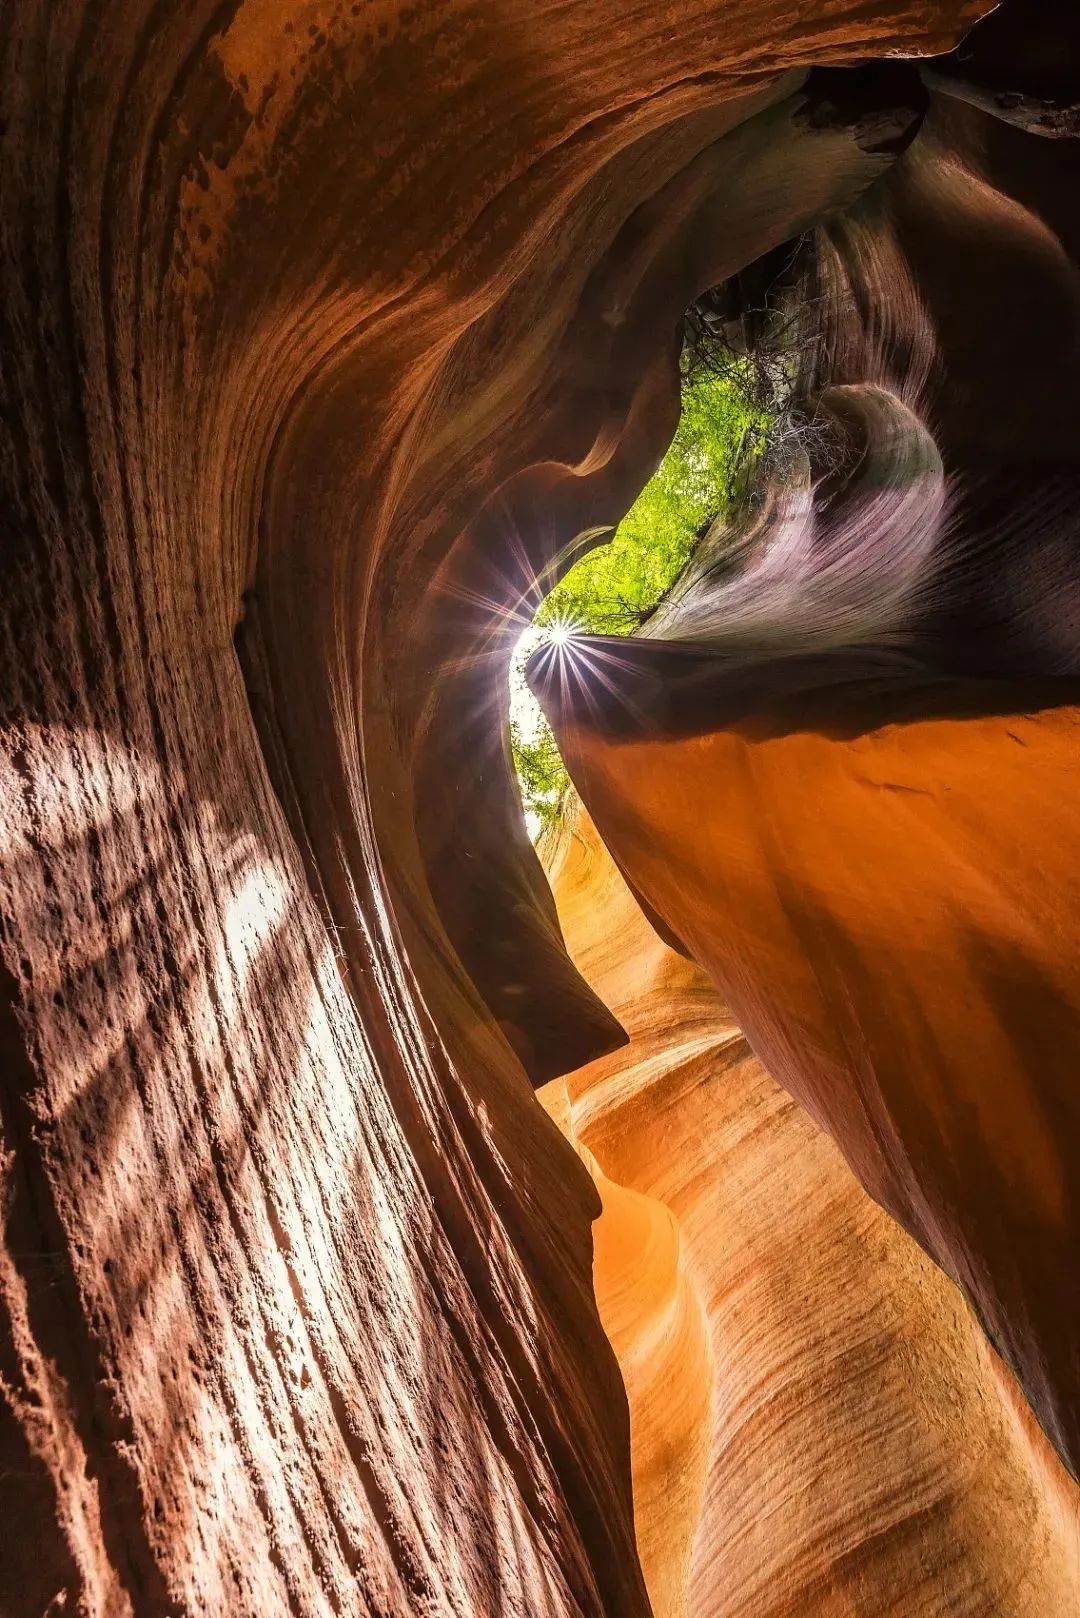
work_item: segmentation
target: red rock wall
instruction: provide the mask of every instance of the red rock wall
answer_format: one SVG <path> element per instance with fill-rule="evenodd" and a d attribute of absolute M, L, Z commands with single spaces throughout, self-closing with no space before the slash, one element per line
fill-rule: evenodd
<path fill-rule="evenodd" d="M 569 825 L 544 848 L 568 946 L 583 974 L 625 1022 L 631 1044 L 539 1092 L 594 1174 L 604 1209 L 594 1229 L 594 1283 L 602 1318 L 619 1358 L 630 1405 L 636 1533 L 656 1618 L 785 1618 L 791 1614 L 1058 1614 L 1073 1610 L 1080 1594 L 1080 1497 L 955 1288 L 860 1187 L 831 1141 L 764 1071 L 701 969 L 662 944 L 638 908 L 584 811 L 572 810 Z"/>
<path fill-rule="evenodd" d="M 736 729 L 686 740 L 598 746 L 567 731 L 572 771 L 597 809 L 605 835 L 637 887 L 729 993 L 757 1052 L 781 1081 L 834 1136 L 864 1184 L 962 1284 L 1064 1454 L 1071 1454 L 1076 1318 L 1071 1280 L 1075 1241 L 1070 1187 L 1077 1136 L 1070 1079 L 1077 1002 L 1074 778 L 1077 714 L 1064 709 L 961 720 L 926 720 L 888 725 L 850 741 L 806 732 L 764 740 Z"/>
<path fill-rule="evenodd" d="M 778 74 L 822 60 L 947 47 L 978 3 L 680 4 L 406 6 L 330 0 L 19 0 L 0 11 L 0 423 L 3 1021 L 3 1609 L 15 1618 L 61 1608 L 91 1613 L 641 1614 L 647 1605 L 632 1546 L 624 1403 L 588 1288 L 592 1185 L 535 1105 L 515 1048 L 539 1077 L 611 1044 L 617 1031 L 562 960 L 554 917 L 519 831 L 496 723 L 505 650 L 488 662 L 477 746 L 447 682 L 482 654 L 476 618 L 440 637 L 445 602 L 516 598 L 516 513 L 560 484 L 570 495 L 622 445 L 624 482 L 660 446 L 673 395 L 637 360 L 688 294 L 663 255 L 731 173 L 701 155 L 729 127 L 795 92 Z M 587 286 L 611 287 L 626 304 L 641 282 L 636 334 L 610 387 Z M 462 818 L 427 803 L 456 735 Z M 781 228 L 766 201 L 738 251 L 751 254 L 791 229 L 791 197 Z M 492 836 L 470 842 L 476 776 L 484 775 Z M 488 849 L 491 881 L 466 874 L 465 857 Z M 690 279 L 720 273 L 710 248 Z"/>
<path fill-rule="evenodd" d="M 974 103 L 939 81 L 919 134 L 879 184 L 805 239 L 793 298 L 800 338 L 815 337 L 797 384 L 808 419 L 826 428 L 743 521 L 744 565 L 726 568 L 711 535 L 670 597 L 632 642 L 580 641 L 533 667 L 579 789 L 618 865 L 666 930 L 708 970 L 769 1072 L 829 1131 L 866 1187 L 962 1287 L 1068 1467 L 1080 1470 L 1077 1166 L 1080 1119 L 1074 1075 L 1080 1012 L 1076 811 L 1080 454 L 1075 428 L 1080 351 L 1080 145 L 1006 122 L 995 94 Z M 966 56 L 976 80 L 988 68 L 977 30 Z M 1053 39 L 1076 39 L 1075 13 Z"/>

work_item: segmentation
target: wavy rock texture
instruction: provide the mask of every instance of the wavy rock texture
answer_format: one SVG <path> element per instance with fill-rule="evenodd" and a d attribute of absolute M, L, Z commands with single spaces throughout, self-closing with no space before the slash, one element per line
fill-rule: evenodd
<path fill-rule="evenodd" d="M 566 963 L 540 872 L 516 821 L 500 723 L 508 637 L 491 614 L 515 604 L 585 503 L 616 516 L 662 443 L 676 407 L 672 352 L 658 356 L 686 299 L 862 192 L 892 161 L 857 108 L 818 117 L 800 86 L 810 64 L 950 47 L 975 0 L 727 4 L 390 4 L 308 0 L 21 0 L 0 10 L 0 422 L 3 1014 L 3 1611 L 13 1614 L 644 1614 L 648 1604 L 633 1548 L 624 1399 L 588 1286 L 593 1188 L 529 1087 L 614 1044 L 619 1029 Z M 906 104 L 881 114 L 894 135 L 919 115 Z"/>
<path fill-rule="evenodd" d="M 1073 1610 L 1080 1595 L 1080 1496 L 951 1283 L 859 1186 L 834 1145 L 762 1068 L 702 970 L 663 944 L 646 921 L 583 810 L 544 846 L 571 957 L 631 1032 L 630 1045 L 539 1092 L 592 1171 L 604 1206 L 595 1233 L 594 1281 L 602 1318 L 618 1355 L 630 1402 L 635 1518 L 642 1563 L 657 1618 L 869 1614 L 1057 1614 Z"/>
<path fill-rule="evenodd" d="M 621 647 L 586 640 L 533 666 L 577 784 L 619 866 L 665 927 L 711 973 L 770 1073 L 831 1133 L 864 1185 L 961 1285 L 1073 1474 L 1080 1468 L 1080 1308 L 1075 1284 L 1080 1096 L 1074 1079 L 1080 1002 L 1076 791 L 1080 457 L 1076 434 L 1080 345 L 1080 145 L 1015 127 L 949 87 L 935 90 L 921 131 L 878 186 L 805 241 L 788 285 L 817 339 L 801 383 L 835 454 L 814 445 L 745 522 L 743 564 L 732 573 L 711 541 L 638 640 Z"/>

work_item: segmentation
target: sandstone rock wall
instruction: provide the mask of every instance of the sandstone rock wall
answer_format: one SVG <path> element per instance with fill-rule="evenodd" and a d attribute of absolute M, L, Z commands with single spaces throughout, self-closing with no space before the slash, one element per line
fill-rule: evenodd
<path fill-rule="evenodd" d="M 1074 1476 L 1080 1466 L 1080 1305 L 1077 1290 L 1078 1013 L 1075 770 L 1080 669 L 1077 396 L 1080 350 L 1080 144 L 1009 123 L 992 93 L 975 103 L 938 82 L 918 134 L 880 183 L 805 240 L 794 298 L 816 340 L 800 387 L 843 447 L 831 462 L 814 445 L 746 521 L 747 564 L 732 575 L 710 544 L 637 640 L 616 646 L 585 640 L 534 668 L 576 782 L 620 868 L 666 929 L 707 969 L 771 1074 L 832 1134 L 862 1182 L 962 1287 Z M 964 57 L 975 77 L 1002 82 L 1001 35 L 984 60 L 977 30 Z M 1017 74 L 1045 75 L 1013 15 Z M 1078 26 L 1073 11 L 1050 33 L 1067 64 Z"/>
<path fill-rule="evenodd" d="M 848 195 L 881 167 L 853 133 L 824 140 L 821 164 L 792 168 L 794 93 L 808 64 L 946 47 L 983 6 L 966 0 L 801 5 L 445 3 L 423 8 L 373 0 L 18 0 L 0 10 L 0 719 L 2 723 L 3 1391 L 4 1611 L 166 1614 L 644 1614 L 647 1600 L 633 1551 L 624 1402 L 588 1287 L 593 1187 L 531 1096 L 529 1080 L 572 1066 L 619 1036 L 561 955 L 555 918 L 520 830 L 497 722 L 505 648 L 487 659 L 474 738 L 467 675 L 487 653 L 492 611 L 520 599 L 522 515 L 544 503 L 564 528 L 586 483 L 610 508 L 660 447 L 673 407 L 672 372 L 646 366 L 683 300 L 730 264 L 712 237 L 684 280 L 680 231 L 699 237 L 694 211 L 733 183 L 721 138 L 754 115 L 773 121 L 732 150 L 752 183 L 742 193 L 738 254 L 753 256 L 800 222 L 788 174 L 816 218 L 841 167 Z M 616 376 L 609 333 L 642 293 Z M 448 600 L 469 610 L 445 637 L 436 630 Z M 527 536 L 525 576 L 555 541 Z M 490 836 L 477 829 L 478 774 Z"/>
<path fill-rule="evenodd" d="M 572 959 L 627 1026 L 631 1044 L 539 1092 L 594 1174 L 604 1209 L 594 1229 L 594 1281 L 602 1319 L 618 1355 L 630 1404 L 635 1520 L 642 1563 L 657 1618 L 787 1618 L 790 1614 L 1049 1615 L 1072 1611 L 1080 1594 L 1080 1496 L 955 1288 L 859 1186 L 833 1143 L 764 1071 L 701 969 L 663 945 L 646 921 L 582 809 L 545 851 Z"/>

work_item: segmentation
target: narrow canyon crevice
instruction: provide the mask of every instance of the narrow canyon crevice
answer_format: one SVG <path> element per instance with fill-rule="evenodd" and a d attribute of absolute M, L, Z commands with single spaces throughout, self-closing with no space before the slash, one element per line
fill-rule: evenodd
<path fill-rule="evenodd" d="M 0 1611 L 13 1617 L 624 1618 L 888 1611 L 1057 1618 L 1077 1597 L 1076 1030 L 1076 766 L 1080 47 L 1071 6 L 978 0 L 675 1 L 20 0 L 0 10 L 0 1472 Z M 676 428 L 683 314 L 706 294 L 750 351 L 779 317 L 798 335 L 790 385 L 826 433 L 769 475 L 742 514 L 737 575 L 707 544 L 638 635 L 544 652 L 530 670 L 586 808 L 541 864 L 523 825 L 507 740 L 507 671 L 518 631 L 578 536 L 619 522 Z"/>
<path fill-rule="evenodd" d="M 1078 699 L 1076 357 L 1080 343 L 1080 277 L 1072 254 L 1080 147 L 1013 128 L 948 91 L 934 94 L 919 134 L 874 191 L 801 243 L 787 295 L 815 326 L 804 381 L 843 447 L 824 467 L 816 445 L 750 520 L 747 563 L 732 576 L 705 548 L 664 605 L 617 655 L 582 640 L 571 655 L 534 659 L 535 674 L 575 779 L 620 866 L 670 930 L 715 979 L 768 1069 L 836 1139 L 862 1182 L 962 1287 L 1073 1473 L 1080 1463 L 1074 1379 L 1080 1344 L 1074 1277 L 1078 1100 L 1072 1079 L 1078 1022 L 1071 768 Z"/>

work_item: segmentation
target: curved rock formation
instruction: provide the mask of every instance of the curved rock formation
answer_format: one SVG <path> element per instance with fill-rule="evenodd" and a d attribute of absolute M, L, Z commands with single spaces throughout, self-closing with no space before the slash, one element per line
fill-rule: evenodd
<path fill-rule="evenodd" d="M 1080 145 L 1015 130 L 950 90 L 937 92 L 918 136 L 879 185 L 805 244 L 795 294 L 819 338 L 803 385 L 834 424 L 840 455 L 823 463 L 817 447 L 749 523 L 747 561 L 733 574 L 708 546 L 638 640 L 622 648 L 587 642 L 533 667 L 575 779 L 619 865 L 666 927 L 713 975 L 765 1065 L 835 1138 L 862 1181 L 963 1287 L 1067 1464 L 1080 1468 L 1080 1304 L 1075 1286 L 1080 1095 L 1074 1081 L 1079 1005 L 1074 775 L 1080 690 L 1078 385 L 1080 348 Z"/>
<path fill-rule="evenodd" d="M 1044 1615 L 1071 1612 L 1080 1596 L 1080 1497 L 952 1285 L 857 1184 L 832 1142 L 763 1070 L 703 973 L 656 938 L 582 810 L 547 846 L 546 856 L 569 949 L 583 974 L 626 1024 L 631 1044 L 539 1093 L 592 1169 L 604 1207 L 595 1229 L 594 1281 L 602 1318 L 619 1358 L 630 1402 L 635 1514 L 639 1548 L 656 1618 L 787 1618 L 791 1614 Z"/>
<path fill-rule="evenodd" d="M 648 1600 L 633 1548 L 625 1400 L 588 1283 L 593 1184 L 534 1100 L 531 1086 L 614 1046 L 619 1028 L 566 961 L 551 900 L 519 823 L 502 722 L 512 616 L 574 533 L 618 518 L 662 447 L 676 410 L 675 326 L 689 299 L 847 208 L 891 173 L 926 109 L 917 72 L 843 85 L 811 68 L 948 49 L 989 0 L 846 0 L 561 4 L 490 0 L 422 7 L 368 0 L 21 0 L 0 10 L 0 641 L 3 1211 L 0 1407 L 4 1612 L 115 1614 L 645 1615 Z"/>
<path fill-rule="evenodd" d="M 888 718 L 853 739 L 800 731 L 762 738 L 750 724 L 684 740 L 598 744 L 593 733 L 562 729 L 572 771 L 600 813 L 604 834 L 637 887 L 731 996 L 756 1051 L 780 1080 L 834 1136 L 865 1185 L 961 1283 L 1066 1459 L 1076 1455 L 1073 1161 L 1077 1138 L 1072 1076 L 1077 1007 L 1074 770 L 1078 717 L 1069 707 L 1032 714 L 1021 710 L 975 718 Z"/>

